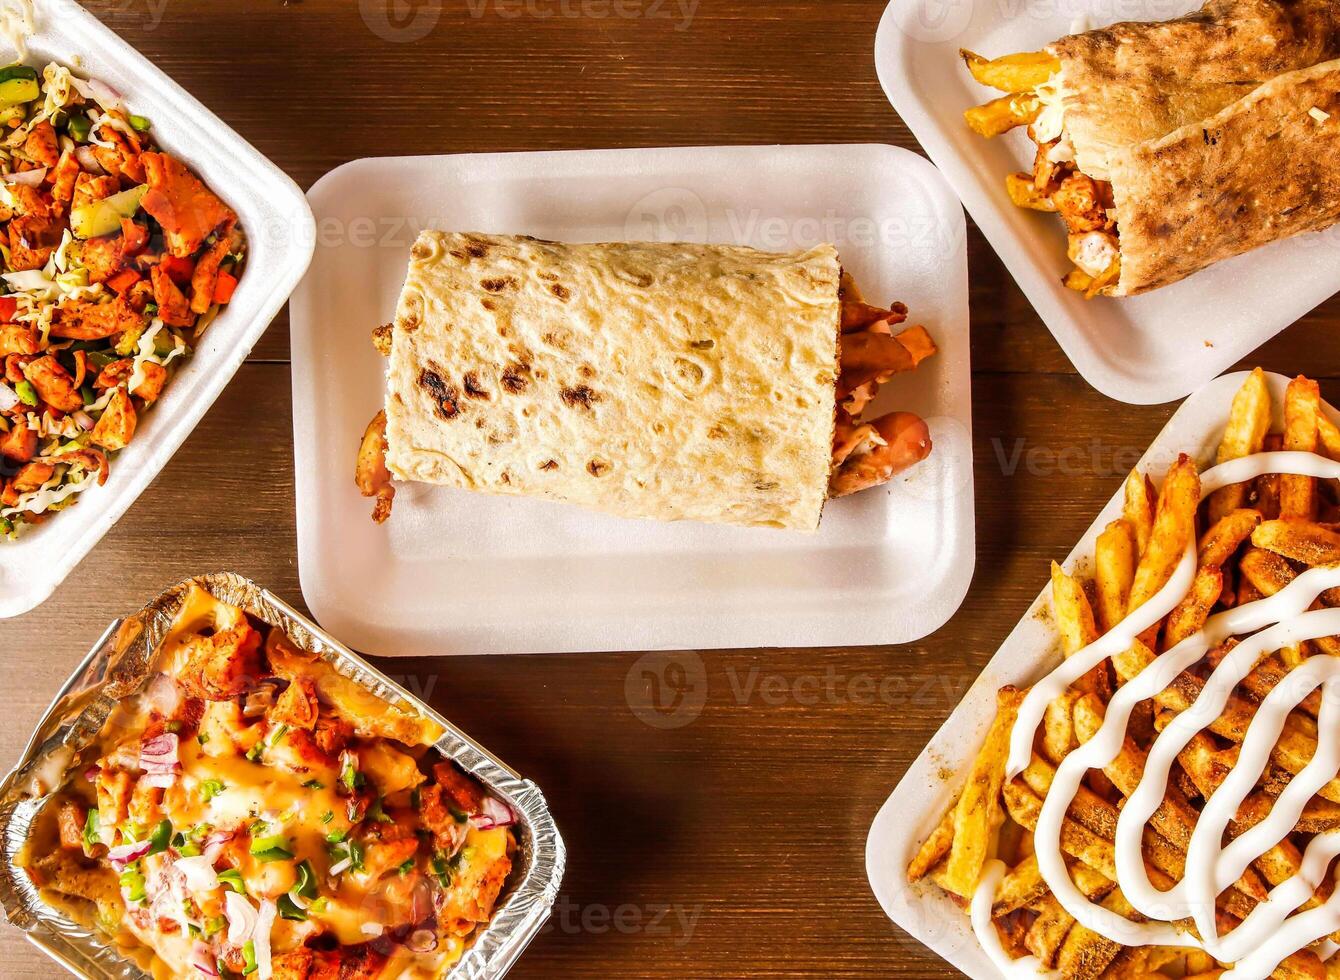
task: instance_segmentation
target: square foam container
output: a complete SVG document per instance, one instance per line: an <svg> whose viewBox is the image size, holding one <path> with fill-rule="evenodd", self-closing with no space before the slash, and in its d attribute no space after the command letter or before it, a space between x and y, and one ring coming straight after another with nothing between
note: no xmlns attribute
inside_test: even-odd
<svg viewBox="0 0 1340 980"><path fill-rule="evenodd" d="M190 166L238 215L249 244L248 263L233 299L206 331L194 353L179 366L154 408L142 414L134 441L111 459L109 481L81 493L77 504L22 534L16 542L0 541L0 618L14 617L41 604L126 511L171 458L239 368L308 267L315 237L310 208L297 184L143 56L72 0L36 0L36 33L29 38L27 63L39 66L55 60L84 77L99 78L121 94L130 110L151 120L155 142Z"/></svg>
<svg viewBox="0 0 1340 980"><path fill-rule="evenodd" d="M318 218L318 250L291 309L299 577L307 604L321 624L361 650L378 655L879 644L911 641L939 628L960 604L975 563L965 224L959 204L934 168L911 152L884 145L630 149L355 160L325 176L308 194ZM385 363L370 344L371 329L392 319L412 243L422 228L520 234L561 241L650 240L737 243L780 252L832 240L870 302L903 301L934 337L940 353L886 385L870 416L898 407L928 419L935 447L930 457L886 486L829 503L818 534L624 519L555 502L399 483L391 520L378 527L353 482L356 448L366 425L383 404Z"/></svg>
<svg viewBox="0 0 1340 980"><path fill-rule="evenodd" d="M957 53L962 46L988 57L1039 49L1065 35L1122 20L1164 20L1200 7L1198 0L1154 0L1114 5L1106 0L1071 0L1065 3L977 2L970 0L892 0L880 23L875 54L878 76L889 100L949 183L1080 374L1102 394L1130 404L1163 403L1181 398L1214 378L1340 289L1340 226L1273 244L1217 264L1175 284L1136 297L1086 299L1060 282L1069 269L1064 224L1057 215L1029 211L1012 205L1003 186L1009 172L1032 170L1034 145L1021 129L988 141L967 129L963 111L1002 94L974 82Z"/></svg>
<svg viewBox="0 0 1340 980"><path fill-rule="evenodd" d="M974 980L1002 980L976 939L965 911L929 880L909 884L905 874L909 862L960 792L967 771L996 712L996 693L1003 685L1030 686L1060 663L1061 655L1051 613L1051 587L1047 583L950 716L909 768L874 820L865 848L867 875L881 907L897 926ZM1196 458L1202 471L1212 463L1229 414L1232 399L1249 374L1241 372L1218 378L1183 402L1136 466L1159 483L1179 454L1184 452ZM1097 536L1122 513L1123 485L1118 489L1062 565L1071 573L1085 568L1093 555ZM1269 372L1266 377L1279 423L1279 409L1289 378ZM1048 566L1039 564L1038 578L1048 580ZM1329 405L1325 409L1334 421L1340 417Z"/></svg>

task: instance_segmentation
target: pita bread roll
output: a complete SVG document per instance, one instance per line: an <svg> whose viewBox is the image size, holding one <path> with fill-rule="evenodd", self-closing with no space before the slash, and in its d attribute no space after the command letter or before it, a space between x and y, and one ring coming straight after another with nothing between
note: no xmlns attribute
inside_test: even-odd
<svg viewBox="0 0 1340 980"><path fill-rule="evenodd" d="M1064 128L1080 171L1096 179L1107 180L1114 152L1148 140L1159 139L1180 128L1206 119L1246 96L1268 79L1340 57L1340 5L1331 0L1212 0L1199 10L1171 21L1123 23L1063 38L1046 49L1061 62L1051 90L1063 109Z"/></svg>
<svg viewBox="0 0 1340 980"><path fill-rule="evenodd" d="M827 495L834 435L841 269L833 246L775 255L742 247L652 243L562 244L521 237L427 231L416 242L393 328L386 400L386 464L394 477L484 492L544 497L623 516L815 530Z"/></svg>
<svg viewBox="0 0 1340 980"><path fill-rule="evenodd" d="M1325 229L1340 220L1340 64L1340 59L1276 77L1214 116L1113 154L1110 173L1120 230L1121 272L1116 295L1131 295L1172 283L1217 262L1298 234Z"/></svg>

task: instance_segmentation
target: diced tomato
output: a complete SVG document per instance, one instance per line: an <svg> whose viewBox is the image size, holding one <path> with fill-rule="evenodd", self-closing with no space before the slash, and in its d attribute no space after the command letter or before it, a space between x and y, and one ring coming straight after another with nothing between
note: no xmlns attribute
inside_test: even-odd
<svg viewBox="0 0 1340 980"><path fill-rule="evenodd" d="M106 282L107 286L118 294L124 293L137 283L142 278L136 270L127 268L118 273Z"/></svg>
<svg viewBox="0 0 1340 980"><path fill-rule="evenodd" d="M12 297L0 297L0 321L7 322L12 321L17 312L18 304L16 299Z"/></svg>
<svg viewBox="0 0 1340 980"><path fill-rule="evenodd" d="M177 284L184 285L190 282L194 269L194 261L188 257L183 258L165 254L161 259L159 265L168 276Z"/></svg>
<svg viewBox="0 0 1340 980"><path fill-rule="evenodd" d="M218 276L213 297L214 303L222 305L230 302L238 283L238 278L225 271L221 271Z"/></svg>

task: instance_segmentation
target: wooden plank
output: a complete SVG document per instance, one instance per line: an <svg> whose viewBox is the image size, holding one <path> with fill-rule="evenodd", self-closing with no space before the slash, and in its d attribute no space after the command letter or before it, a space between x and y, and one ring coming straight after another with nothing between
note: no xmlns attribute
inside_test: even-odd
<svg viewBox="0 0 1340 980"><path fill-rule="evenodd" d="M641 654L386 661L383 665L547 790L570 847L569 872L554 922L514 970L514 977L949 977L957 974L888 923L869 892L863 861L866 832L881 802L1047 579L1047 560L1065 555L1173 409L1114 404L1081 380L975 228L969 241L972 280L978 571L964 606L948 626L920 643L896 648L709 652L673 655L707 686L703 709L670 729L646 690L669 661ZM881 141L916 147L878 88L870 51L883 0L700 0L688 25L632 1L642 16L620 17L598 0L421 0L406 11L441 10L424 37L399 41L377 35L379 0L233 0L89 0L88 6L306 186L339 163L366 155L643 145ZM295 551L287 322L281 315L237 378L162 475L46 606L0 626L8 722L0 736L0 760L13 758L65 674L109 620L180 577L225 567L250 575L300 605ZM1340 398L1340 302L1334 298L1263 348L1250 362L1329 380L1322 393ZM53 968L13 930L3 929L0 956L13 974L48 975Z"/></svg>

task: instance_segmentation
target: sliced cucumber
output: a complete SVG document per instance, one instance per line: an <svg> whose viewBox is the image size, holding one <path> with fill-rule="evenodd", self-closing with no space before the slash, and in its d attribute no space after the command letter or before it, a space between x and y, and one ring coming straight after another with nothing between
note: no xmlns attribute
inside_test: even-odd
<svg viewBox="0 0 1340 980"><path fill-rule="evenodd" d="M133 217L138 210L142 199L148 188L146 184L129 189L72 210L70 218L72 234L81 240L113 234L121 229L121 218Z"/></svg>

